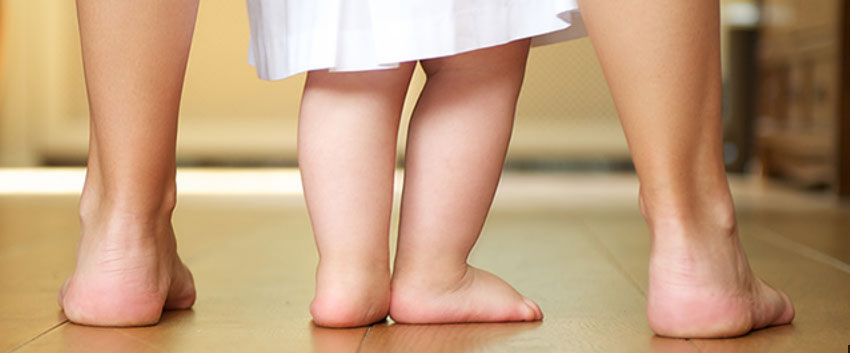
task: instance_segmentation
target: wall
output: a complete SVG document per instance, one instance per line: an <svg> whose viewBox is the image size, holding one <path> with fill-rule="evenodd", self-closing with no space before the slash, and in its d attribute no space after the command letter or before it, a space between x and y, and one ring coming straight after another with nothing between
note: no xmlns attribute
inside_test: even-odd
<svg viewBox="0 0 850 353"><path fill-rule="evenodd" d="M276 82L260 81L246 60L248 36L247 14L242 1L202 1L186 82L180 127L179 158L183 163L277 163L294 161L296 117L303 75ZM87 149L88 110L84 88L74 4L70 1L34 0L2 0L2 83L0 95L0 162L4 165L36 165L44 162L61 163L82 163ZM627 158L627 150L611 99L589 41L580 40L533 49L521 100L510 158L515 160ZM408 114L424 80L420 71L416 74L406 108Z"/></svg>

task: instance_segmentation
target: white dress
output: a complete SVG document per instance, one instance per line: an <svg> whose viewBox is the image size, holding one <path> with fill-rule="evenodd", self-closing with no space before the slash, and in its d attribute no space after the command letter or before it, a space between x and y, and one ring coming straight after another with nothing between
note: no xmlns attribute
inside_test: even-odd
<svg viewBox="0 0 850 353"><path fill-rule="evenodd" d="M532 37L535 46L586 36L576 0L247 0L251 30L249 62L256 67L261 78L269 80L282 79L308 70L327 69L335 71L362 71L397 67L398 63L446 56L507 43L515 40Z"/></svg>

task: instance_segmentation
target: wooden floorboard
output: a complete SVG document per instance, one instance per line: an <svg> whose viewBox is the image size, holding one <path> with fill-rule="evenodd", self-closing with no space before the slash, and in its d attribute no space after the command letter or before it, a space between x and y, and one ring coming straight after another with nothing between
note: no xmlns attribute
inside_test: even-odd
<svg viewBox="0 0 850 353"><path fill-rule="evenodd" d="M332 330L312 326L308 310L314 284L313 269L317 260L306 212L300 207L294 207L261 197L249 198L234 197L212 198L182 198L174 219L182 257L193 272L199 296L193 310L167 312L160 323L152 327L124 329L81 327L73 324L64 325L22 348L19 352L84 352L93 350L132 352L245 351L260 352L355 352L366 329Z"/></svg>
<svg viewBox="0 0 850 353"><path fill-rule="evenodd" d="M406 325L388 324L375 326L365 339L361 352L581 352L650 351L656 346L664 346L678 352L697 351L684 340L673 340L654 337L645 323L644 298L629 280L598 251L577 219L557 213L524 213L496 211L492 216L471 259L472 264L499 274L526 295L536 300L547 315L542 323L447 325Z"/></svg>
<svg viewBox="0 0 850 353"><path fill-rule="evenodd" d="M555 174L510 174L505 176L492 213L470 263L498 274L539 303L546 315L542 323L445 325L397 325L390 321L370 327L344 330L317 328L311 323L308 308L314 285L313 272L317 257L301 195L244 195L206 196L199 192L180 198L174 220L181 256L193 271L200 296L193 310L167 312L158 326L128 329L96 328L67 324L56 303L56 290L72 269L78 227L75 196L0 196L0 352L183 352L206 351L294 352L676 352L792 352L843 351L850 340L850 274L839 266L850 257L850 235L846 234L847 210L832 200L746 180L733 183L740 218L742 239L756 271L772 284L787 291L797 306L798 316L793 325L761 330L740 338L728 340L675 340L655 337L646 325L645 306L649 237L636 205L637 185L633 175L567 176Z"/></svg>
<svg viewBox="0 0 850 353"><path fill-rule="evenodd" d="M753 234L766 231L762 227L743 217L740 227L742 241L749 255L752 268L769 283L786 291L793 301L798 314L792 325L764 329L739 338L723 340L692 340L702 352L814 352L843 351L850 340L850 287L850 273L821 262L806 257L794 251L777 247L761 239L765 237L775 237L777 234ZM636 282L646 288L649 246L648 234L639 216L620 217L616 223L603 216L587 217L586 222L603 244L613 253L615 258Z"/></svg>
<svg viewBox="0 0 850 353"><path fill-rule="evenodd" d="M59 286L72 269L77 237L79 230L77 217L73 210L76 206L76 197L28 197L0 197L0 352L7 352L28 342L62 323L66 319L58 309L56 298Z"/></svg>

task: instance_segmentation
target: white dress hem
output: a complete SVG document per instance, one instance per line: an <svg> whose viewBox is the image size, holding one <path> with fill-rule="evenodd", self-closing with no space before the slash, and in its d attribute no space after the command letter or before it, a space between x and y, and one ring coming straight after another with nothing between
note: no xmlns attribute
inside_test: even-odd
<svg viewBox="0 0 850 353"><path fill-rule="evenodd" d="M495 46L526 38L532 38L532 44L538 46L569 40L587 35L575 0L518 0L515 6L502 6L487 10L453 13L443 16L438 13L412 18L394 18L390 20L374 20L382 17L373 10L353 20L344 18L347 9L339 8L338 17L323 15L324 25L316 24L307 28L284 23L290 17L276 12L263 3L281 0L248 0L252 32L248 63L256 67L259 77L266 80L278 80L311 70L352 71L366 71L395 68L400 63L444 57Z"/></svg>

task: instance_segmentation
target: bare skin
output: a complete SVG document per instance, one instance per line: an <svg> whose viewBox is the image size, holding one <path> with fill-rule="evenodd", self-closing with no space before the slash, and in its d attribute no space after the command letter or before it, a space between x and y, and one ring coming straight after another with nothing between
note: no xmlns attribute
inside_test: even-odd
<svg viewBox="0 0 850 353"><path fill-rule="evenodd" d="M739 241L732 199L726 179L722 151L721 90L718 0L683 1L671 0L593 0L580 2L583 15L620 115L640 181L640 208L650 228L652 245L649 270L648 317L651 328L660 336L693 338L738 336L763 327L791 323L795 310L785 294L771 287L754 275Z"/></svg>
<svg viewBox="0 0 850 353"><path fill-rule="evenodd" d="M338 74L310 73L300 129L303 171L320 254L317 292L311 310L317 323L329 326L358 326L381 320L389 313L399 322L421 323L536 320L542 317L538 307L495 276L468 266L465 259L480 230L492 198L506 144L528 42L423 62L430 77L411 127L396 277L389 278L387 242L394 148L401 102L413 64L380 73ZM626 1L597 0L583 3L582 10L617 104L641 182L640 205L652 232L648 313L651 328L660 335L676 337L730 337L763 327L790 323L795 311L785 294L766 285L751 272L738 238L731 195L726 182L721 147L719 42L716 1L678 2L674 0ZM138 2L78 0L78 8L92 115L89 169L80 207L82 227L77 266L60 293L59 301L70 321L87 325L134 326L156 324L163 309L190 308L195 298L191 275L177 255L170 218L174 203L174 149L179 98L197 4L197 0ZM458 92L474 92L468 105L458 101ZM458 144L473 139L477 144ZM334 105L321 104L334 98Z"/></svg>
<svg viewBox="0 0 850 353"><path fill-rule="evenodd" d="M411 119L406 156L404 187L400 215L399 238L392 285L391 318L400 323L433 323L533 321L542 319L543 315L538 305L520 294L499 277L468 265L467 259L483 227L499 181L512 130L518 96L523 78L529 44L527 39L499 47L480 50L447 58L422 61L422 66L429 78Z"/></svg>
<svg viewBox="0 0 850 353"><path fill-rule="evenodd" d="M309 72L306 85L299 126L299 158L307 202L320 256L316 293L310 309L316 323L323 326L346 327L367 325L384 319L388 313L399 323L529 321L542 319L540 308L496 276L469 266L466 259L481 230L495 191L507 148L528 49L528 40L497 47L421 62L429 77L411 120L395 275L390 278L388 242L398 122L414 63L407 63L394 70L349 73Z"/></svg>
<svg viewBox="0 0 850 353"><path fill-rule="evenodd" d="M170 217L175 203L175 149L178 111L184 73L198 5L197 0L157 0L153 1L79 0L77 4L87 85L91 110L91 134L88 170L80 205L81 231L76 268L59 293L58 301L70 321L80 324L99 326L137 326L157 324L163 309L183 309L191 307L196 299L192 275L179 258Z"/></svg>
<svg viewBox="0 0 850 353"><path fill-rule="evenodd" d="M300 112L298 145L299 163L308 208L320 257L317 269L317 284L315 296L310 307L314 321L319 325L333 327L362 326L384 319L389 309L389 295L390 277L388 239L391 214L396 141L402 106L414 65L408 62L397 69L368 72L332 73L317 71L308 74Z"/></svg>

